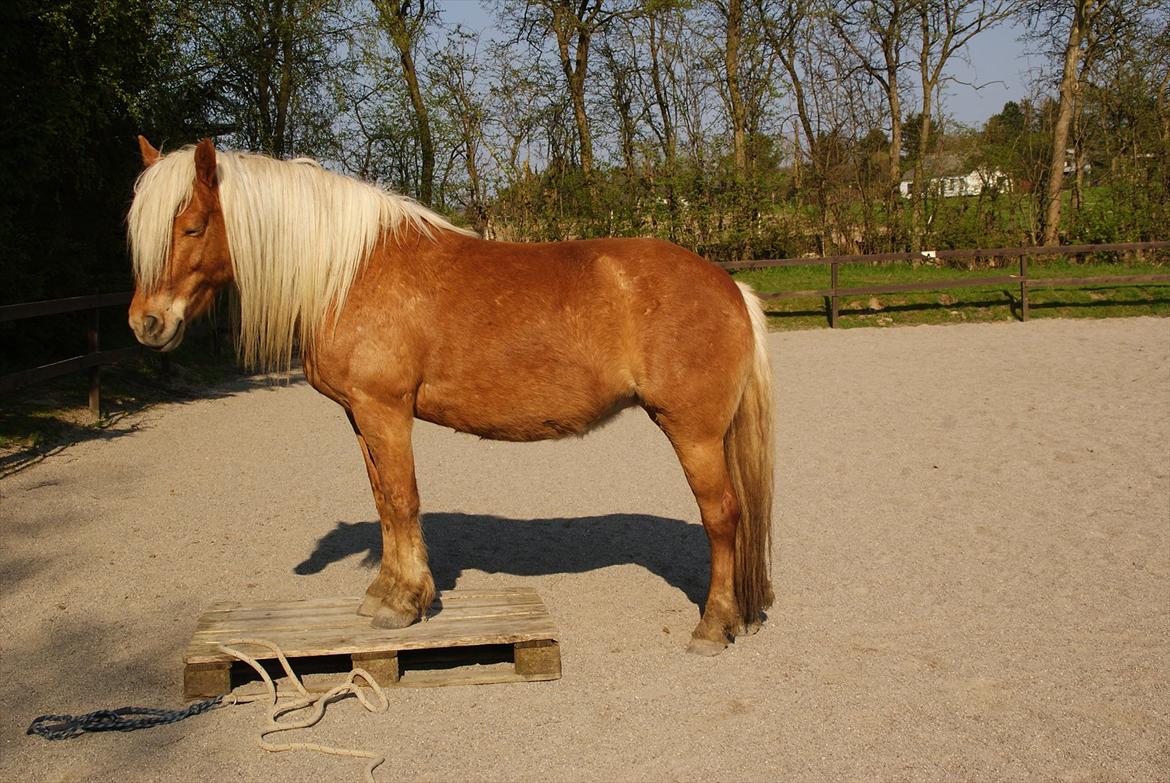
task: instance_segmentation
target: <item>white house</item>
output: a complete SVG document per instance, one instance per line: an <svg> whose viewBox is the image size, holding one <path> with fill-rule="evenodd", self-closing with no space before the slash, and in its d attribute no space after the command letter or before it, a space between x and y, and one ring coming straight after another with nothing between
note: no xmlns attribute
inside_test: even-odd
<svg viewBox="0 0 1170 783"><path fill-rule="evenodd" d="M927 190L932 194L944 197L972 196L981 194L985 189L996 188L1002 192L1011 192L1012 186L1010 178L999 170L989 171L977 169L965 175L955 175L930 178ZM910 198L913 180L908 179L901 182L899 186L900 195L904 198Z"/></svg>

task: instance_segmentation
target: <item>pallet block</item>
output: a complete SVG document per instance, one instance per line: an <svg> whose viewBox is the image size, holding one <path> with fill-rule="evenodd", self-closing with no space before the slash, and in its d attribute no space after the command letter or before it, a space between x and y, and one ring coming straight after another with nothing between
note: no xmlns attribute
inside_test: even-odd
<svg viewBox="0 0 1170 783"><path fill-rule="evenodd" d="M369 618L356 615L360 598L323 598L245 603L224 601L214 604L202 615L184 657L184 694L188 699L224 695L232 691L232 665L237 661L216 648L219 644L242 638L263 639L277 644L295 666L299 660L347 654L353 666L367 670L382 686L429 686L551 680L561 677L558 632L538 594L531 588L520 587L506 590L453 590L442 593L431 607L427 620L397 631L371 628ZM261 647L240 645L240 650L260 660L276 658L272 652ZM496 665L482 666L485 652Z"/></svg>

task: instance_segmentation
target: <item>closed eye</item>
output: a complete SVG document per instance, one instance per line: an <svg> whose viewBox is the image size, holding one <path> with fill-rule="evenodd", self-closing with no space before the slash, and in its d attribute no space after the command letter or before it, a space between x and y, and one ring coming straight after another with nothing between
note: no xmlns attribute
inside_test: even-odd
<svg viewBox="0 0 1170 783"><path fill-rule="evenodd" d="M204 233L206 226L201 224L200 226L192 227L185 229L183 233L187 236L198 236Z"/></svg>

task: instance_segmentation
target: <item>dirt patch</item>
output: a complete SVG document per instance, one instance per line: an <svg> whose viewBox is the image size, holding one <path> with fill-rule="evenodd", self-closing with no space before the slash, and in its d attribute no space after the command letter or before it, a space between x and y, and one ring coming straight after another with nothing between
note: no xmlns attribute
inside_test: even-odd
<svg viewBox="0 0 1170 783"><path fill-rule="evenodd" d="M692 499L667 441L636 411L584 439L531 445L491 443L420 424L415 438L425 525L438 587L535 586L561 628L564 674L559 682L394 691L389 714L370 717L351 701L334 705L311 739L386 752L378 780L692 780L946 779L1166 780L1170 764L1170 320L1143 318L781 333L770 336L779 422L776 605L762 631L711 660L683 653L705 587L706 547ZM261 707L232 707L150 731L49 743L22 733L35 715L127 705L177 706L181 695L181 653L203 608L218 599L360 594L377 559L377 525L361 459L341 411L302 383L229 389L212 399L150 408L120 437L76 444L0 482L0 780L356 780L362 763L298 754L265 755L252 744Z"/></svg>

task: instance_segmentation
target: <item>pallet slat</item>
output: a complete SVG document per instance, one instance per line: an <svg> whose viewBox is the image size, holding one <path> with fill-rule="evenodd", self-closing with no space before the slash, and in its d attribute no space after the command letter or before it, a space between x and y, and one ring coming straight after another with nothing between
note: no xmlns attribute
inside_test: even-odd
<svg viewBox="0 0 1170 783"><path fill-rule="evenodd" d="M409 639L389 639L380 636L378 631L356 633L346 636L337 634L327 638L306 638L306 633L298 630L267 632L263 634L231 633L217 639L204 638L193 641L185 657L185 663L212 663L231 659L216 648L220 642L243 637L262 638L280 646L286 655L296 657L347 654L367 652L427 649L437 647L457 647L499 644L509 644L536 639L553 639L558 633L551 621L517 626L479 624L455 634L448 631L436 632L424 629ZM261 660L275 657L269 650L260 648L246 649L241 646L243 651Z"/></svg>
<svg viewBox="0 0 1170 783"><path fill-rule="evenodd" d="M349 617L355 614L360 599L346 598L279 604L267 603L261 604L224 606L222 602L209 608L201 617L200 624L211 627L228 618L234 621L245 620L262 620L270 618L309 618L323 622L330 617ZM446 616L477 609L494 608L512 609L519 607L538 607L543 609L543 603L535 593L518 593L493 596L445 597L431 605L428 616L436 617L441 613Z"/></svg>
<svg viewBox="0 0 1170 783"><path fill-rule="evenodd" d="M294 637L309 645L330 647L333 639L372 642L382 649L411 649L411 646L397 646L397 641L385 637L388 632L380 629L358 630L346 625L314 626L295 625L239 626L226 625L219 628L195 631L189 651L200 645L214 647L227 637L271 638L275 636ZM440 639L450 636L477 636L536 632L537 627L544 634L544 625L539 624L546 616L536 612L523 614L506 614L467 618L456 631L448 624L423 623L409 640L401 640L407 645L426 639Z"/></svg>

